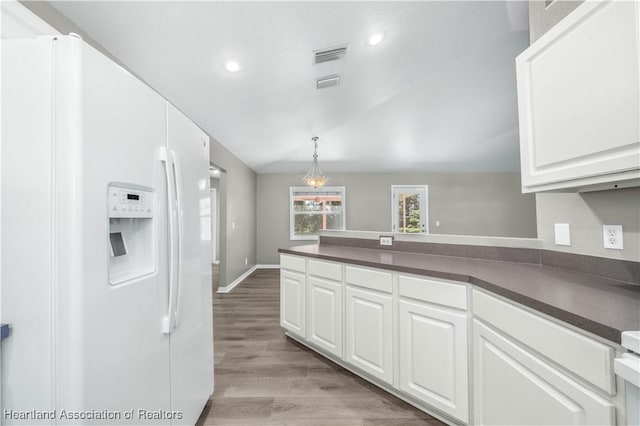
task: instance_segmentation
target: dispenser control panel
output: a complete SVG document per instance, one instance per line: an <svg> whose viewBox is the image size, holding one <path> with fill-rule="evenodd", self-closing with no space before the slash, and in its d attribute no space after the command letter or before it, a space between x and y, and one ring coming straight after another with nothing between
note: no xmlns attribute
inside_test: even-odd
<svg viewBox="0 0 640 426"><path fill-rule="evenodd" d="M148 191L136 190L109 186L108 202L109 218L150 218L154 216L153 207L153 193Z"/></svg>

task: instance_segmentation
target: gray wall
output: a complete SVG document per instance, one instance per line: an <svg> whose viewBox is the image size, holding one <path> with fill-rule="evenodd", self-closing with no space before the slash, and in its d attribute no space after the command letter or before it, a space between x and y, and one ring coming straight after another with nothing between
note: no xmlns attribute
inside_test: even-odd
<svg viewBox="0 0 640 426"><path fill-rule="evenodd" d="M535 0L529 2L529 19L530 27L529 31L530 37L531 44L538 39L582 3L582 1L562 0L555 0L547 5L547 1Z"/></svg>
<svg viewBox="0 0 640 426"><path fill-rule="evenodd" d="M612 258L640 261L640 188L628 188L615 190L592 192L578 194L574 193L553 193L537 194L538 237L543 240L546 248L562 251ZM623 225L623 232L624 250L604 249L603 244L603 231L601 227L605 225ZM554 223L570 223L571 246L555 246Z"/></svg>
<svg viewBox="0 0 640 426"><path fill-rule="evenodd" d="M350 230L371 231L389 231L391 227L391 185L399 184L429 185L429 227L431 233L445 234L536 237L536 209L534 196L520 194L520 173L354 173L350 174L330 174L330 186L346 186L346 228ZM297 174L259 174L257 190L257 264L279 264L277 249L308 243L304 241L291 241L289 234L289 187L302 186L300 178ZM435 221L440 221L440 227L435 226Z"/></svg>
<svg viewBox="0 0 640 426"><path fill-rule="evenodd" d="M256 254L256 230L255 223L256 201L256 173L243 163L212 137L210 147L211 161L228 171L220 179L219 197L220 201L220 286L226 286L240 276L255 264ZM134 74L136 74L71 21L46 2L38 1L21 1L22 4L63 34L74 32L81 36L83 40ZM231 226L232 221L237 224L234 230Z"/></svg>
<svg viewBox="0 0 640 426"><path fill-rule="evenodd" d="M225 170L219 179L220 221L219 231L220 235L219 253L220 265L220 285L225 286L231 283L256 264L256 173L242 162L212 137L210 160Z"/></svg>

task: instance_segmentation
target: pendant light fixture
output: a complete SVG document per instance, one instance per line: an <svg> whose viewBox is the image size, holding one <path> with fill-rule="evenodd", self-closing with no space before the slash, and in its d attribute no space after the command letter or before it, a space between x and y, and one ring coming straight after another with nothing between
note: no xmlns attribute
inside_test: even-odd
<svg viewBox="0 0 640 426"><path fill-rule="evenodd" d="M320 138L313 136L312 140L314 143L314 149L313 160L311 168L305 176L303 180L307 185L316 189L323 186L327 183L329 179L322 173L318 166L317 156L318 140Z"/></svg>

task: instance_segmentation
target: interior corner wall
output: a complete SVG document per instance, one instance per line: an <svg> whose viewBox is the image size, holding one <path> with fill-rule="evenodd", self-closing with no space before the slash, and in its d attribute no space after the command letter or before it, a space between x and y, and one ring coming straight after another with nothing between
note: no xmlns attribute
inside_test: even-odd
<svg viewBox="0 0 640 426"><path fill-rule="evenodd" d="M220 215L219 239L220 279L220 286L224 287L232 283L256 264L256 173L236 157L216 140L211 137L210 150L210 160L227 171L221 174L219 185Z"/></svg>
<svg viewBox="0 0 640 426"><path fill-rule="evenodd" d="M610 258L636 261L640 261L640 187L580 193L540 193L536 195L538 237L543 240L546 247L553 250ZM603 225L623 225L623 250L604 249ZM555 246L555 223L570 223L571 246Z"/></svg>
<svg viewBox="0 0 640 426"><path fill-rule="evenodd" d="M346 228L350 230L390 232L391 226L391 185L429 185L429 226L431 234L485 235L536 238L536 210L534 194L521 194L520 173L346 173L342 174L330 174L330 185L344 186L346 191ZM257 264L279 264L277 249L306 244L315 244L315 241L290 241L289 228L289 187L302 185L298 174L259 174L257 181Z"/></svg>

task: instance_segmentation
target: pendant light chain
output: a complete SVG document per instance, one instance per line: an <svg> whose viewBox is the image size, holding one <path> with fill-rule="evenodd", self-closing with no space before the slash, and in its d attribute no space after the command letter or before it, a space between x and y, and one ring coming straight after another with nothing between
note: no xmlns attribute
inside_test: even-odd
<svg viewBox="0 0 640 426"><path fill-rule="evenodd" d="M311 138L314 143L314 149L312 165L310 171L304 176L303 180L307 185L312 187L316 189L323 186L328 182L328 178L323 174L318 165L317 157L318 158L317 154L318 142L319 137L315 136Z"/></svg>

